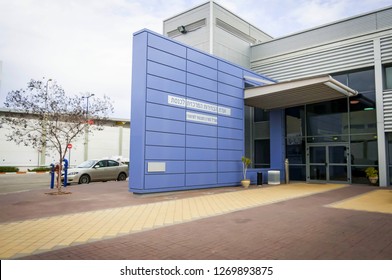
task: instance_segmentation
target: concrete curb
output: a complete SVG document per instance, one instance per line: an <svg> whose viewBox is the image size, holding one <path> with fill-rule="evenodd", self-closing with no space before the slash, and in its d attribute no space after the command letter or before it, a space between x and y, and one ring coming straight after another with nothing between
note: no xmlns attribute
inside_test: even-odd
<svg viewBox="0 0 392 280"><path fill-rule="evenodd" d="M49 172L31 172L25 171L22 171L18 172L0 172L0 175L18 175L33 174L42 174L51 173Z"/></svg>

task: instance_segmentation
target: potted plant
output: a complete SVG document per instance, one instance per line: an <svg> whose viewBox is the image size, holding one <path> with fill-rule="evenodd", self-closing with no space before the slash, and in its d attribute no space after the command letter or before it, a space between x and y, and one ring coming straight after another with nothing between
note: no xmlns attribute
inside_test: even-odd
<svg viewBox="0 0 392 280"><path fill-rule="evenodd" d="M367 176L371 184L376 184L378 180L378 171L373 167L369 167L365 169L366 176Z"/></svg>
<svg viewBox="0 0 392 280"><path fill-rule="evenodd" d="M246 177L246 173L248 168L251 163L251 160L248 158L244 156L243 155L241 159L243 166L243 180L241 180L241 183L244 188L248 188L250 184L250 179L247 179Z"/></svg>

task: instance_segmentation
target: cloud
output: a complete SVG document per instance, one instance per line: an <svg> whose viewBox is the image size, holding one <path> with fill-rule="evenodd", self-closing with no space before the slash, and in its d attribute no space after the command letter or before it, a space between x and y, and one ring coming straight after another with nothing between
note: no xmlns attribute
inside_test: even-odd
<svg viewBox="0 0 392 280"><path fill-rule="evenodd" d="M30 78L39 78L43 76L54 79L70 94L89 91L100 95L107 94L115 101L116 113L123 117L129 117L132 57L132 34L140 29L148 28L161 33L163 16L171 15L169 4L178 1L169 1L164 6L162 1L133 1L117 0L95 1L34 1L24 0L22 1L3 1L0 5L0 38L4 41L0 45L1 60L3 61L3 77L0 101L3 101L7 91L24 87ZM185 9L185 2L183 2L178 8Z"/></svg>
<svg viewBox="0 0 392 280"><path fill-rule="evenodd" d="M17 0L15 1L0 1L0 59L3 63L2 76L0 91L0 108L8 91L25 87L26 83L32 78L39 79L43 76L57 80L58 84L62 85L68 94L75 94L86 92L95 93L98 97L104 94L109 95L115 102L115 116L128 118L130 114L130 103L132 60L132 34L145 27L161 34L163 20L206 2L206 0L152 0L148 1L136 0ZM386 6L390 0L362 0L359 6L355 0L325 0L321 1L311 0L283 0L279 1L261 0L217 0L217 2L272 36L277 37L349 16Z"/></svg>

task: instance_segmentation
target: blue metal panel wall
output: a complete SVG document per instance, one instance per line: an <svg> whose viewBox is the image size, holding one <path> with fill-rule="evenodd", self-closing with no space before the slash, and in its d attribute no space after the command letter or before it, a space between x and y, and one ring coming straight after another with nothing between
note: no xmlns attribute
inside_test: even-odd
<svg viewBox="0 0 392 280"><path fill-rule="evenodd" d="M241 157L244 152L244 104L243 99L244 89L243 74L260 76L242 68L144 29L134 35L132 90L131 139L131 173L129 186L131 192L142 193L233 185L238 185L241 179Z"/></svg>
<svg viewBox="0 0 392 280"><path fill-rule="evenodd" d="M131 115L131 119L138 121L136 122L131 122L131 149L132 159L130 162L130 179L131 177L129 188L136 192L144 189L144 176L139 176L144 173L145 132L146 120L145 115L146 93L146 74L147 48L147 33L140 33L135 36L133 47L133 67L138 70L133 73L132 91L139 94L132 94ZM135 104L139 104L139 106L135 106Z"/></svg>

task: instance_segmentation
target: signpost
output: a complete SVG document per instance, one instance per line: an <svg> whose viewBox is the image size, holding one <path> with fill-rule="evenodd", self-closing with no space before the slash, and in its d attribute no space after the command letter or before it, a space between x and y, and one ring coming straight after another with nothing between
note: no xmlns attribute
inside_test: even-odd
<svg viewBox="0 0 392 280"><path fill-rule="evenodd" d="M67 147L69 150L69 159L68 160L70 166L71 163L71 153L72 145L70 142L67 146Z"/></svg>

